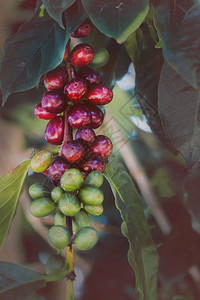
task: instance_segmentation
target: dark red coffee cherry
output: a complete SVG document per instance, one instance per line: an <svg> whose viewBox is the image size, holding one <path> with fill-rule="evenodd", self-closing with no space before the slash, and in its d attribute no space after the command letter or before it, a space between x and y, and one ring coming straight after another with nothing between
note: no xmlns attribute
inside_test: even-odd
<svg viewBox="0 0 200 300"><path fill-rule="evenodd" d="M93 25L91 21L87 18L71 35L72 37L77 38L81 38L87 36L91 31L93 27Z"/></svg>
<svg viewBox="0 0 200 300"><path fill-rule="evenodd" d="M73 79L65 86L64 91L65 94L71 102L75 102L79 101L86 95L87 91L87 86L85 81L79 78L74 78L76 79Z"/></svg>
<svg viewBox="0 0 200 300"><path fill-rule="evenodd" d="M89 173L93 171L97 170L102 173L105 171L106 164L104 160L102 158L95 156L90 156L90 157L87 161L82 164L82 169L84 172Z"/></svg>
<svg viewBox="0 0 200 300"><path fill-rule="evenodd" d="M53 90L55 91L49 91L43 95L42 102L41 101L42 108L46 109L48 112L53 113L59 113L63 112L66 106L67 102L65 97L63 93Z"/></svg>
<svg viewBox="0 0 200 300"><path fill-rule="evenodd" d="M89 84L101 84L102 82L102 80L100 74L96 71L88 67L82 67L82 69L81 67L77 73L77 76L84 79Z"/></svg>
<svg viewBox="0 0 200 300"><path fill-rule="evenodd" d="M76 67L80 67L87 66L92 60L94 56L94 51L92 47L87 44L83 43L84 44L79 44L73 48L72 53L71 51L71 56L70 60L72 65Z"/></svg>
<svg viewBox="0 0 200 300"><path fill-rule="evenodd" d="M49 121L49 122L46 127L45 134L45 139L46 139L48 143L56 145L60 145L61 144L63 140L64 130L64 122L62 117L57 117Z"/></svg>
<svg viewBox="0 0 200 300"><path fill-rule="evenodd" d="M61 177L64 173L64 172L70 168L70 164L62 157L58 156L52 162L49 168L49 176L55 181L59 181Z"/></svg>
<svg viewBox="0 0 200 300"><path fill-rule="evenodd" d="M56 116L56 114L53 114L47 111L46 109L42 108L41 103L40 103L36 105L34 109L34 112L35 116L41 119L48 120L54 119Z"/></svg>
<svg viewBox="0 0 200 300"><path fill-rule="evenodd" d="M104 118L104 115L101 109L98 107L92 104L88 103L86 104L89 109L89 110L91 114L91 121L89 125L91 128L95 129L99 127L100 127L103 122Z"/></svg>
<svg viewBox="0 0 200 300"><path fill-rule="evenodd" d="M90 148L91 153L92 153L101 157L104 158L108 156L109 156L112 151L113 147L111 140L106 136L102 135L99 135L95 137L95 139Z"/></svg>
<svg viewBox="0 0 200 300"><path fill-rule="evenodd" d="M105 86L101 85L96 85L91 87L85 98L90 102L96 105L104 105L110 103L113 97L113 93L112 90Z"/></svg>
<svg viewBox="0 0 200 300"><path fill-rule="evenodd" d="M67 72L62 68L58 67L52 70L47 73L46 74L44 80L44 84L47 90L50 91L56 89L60 89L64 87L67 82L68 78Z"/></svg>
<svg viewBox="0 0 200 300"><path fill-rule="evenodd" d="M88 127L84 126L85 127L82 127L76 132L75 139L78 140L80 139L81 141L89 143L93 143L95 138L95 134L94 130Z"/></svg>
<svg viewBox="0 0 200 300"><path fill-rule="evenodd" d="M87 106L84 104L76 103L78 104L73 105L69 111L68 114L68 121L71 126L76 129L78 129L89 124L91 120L91 115L89 110Z"/></svg>
<svg viewBox="0 0 200 300"><path fill-rule="evenodd" d="M62 148L62 154L70 163L74 163L81 160L83 156L84 152L84 149L82 145L79 141L75 140L71 140L64 144Z"/></svg>

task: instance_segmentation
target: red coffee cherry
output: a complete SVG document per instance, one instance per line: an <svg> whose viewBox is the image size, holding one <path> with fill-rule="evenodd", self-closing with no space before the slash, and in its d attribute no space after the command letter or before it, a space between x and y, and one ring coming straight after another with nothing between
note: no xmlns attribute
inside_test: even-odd
<svg viewBox="0 0 200 300"><path fill-rule="evenodd" d="M91 156L87 161L82 164L82 169L84 172L89 173L93 171L97 170L102 173L105 171L106 164L104 160L101 158L97 156Z"/></svg>
<svg viewBox="0 0 200 300"><path fill-rule="evenodd" d="M64 54L62 62L65 62L69 57L69 52L68 43L65 48Z"/></svg>
<svg viewBox="0 0 200 300"><path fill-rule="evenodd" d="M76 133L75 138L76 140L80 140L84 142L90 143L94 142L95 137L95 133L94 130L88 127L84 126L85 127L81 127Z"/></svg>
<svg viewBox="0 0 200 300"><path fill-rule="evenodd" d="M87 36L91 31L93 27L93 25L89 18L88 18L74 31L75 32L71 34L72 37L77 38L81 38Z"/></svg>
<svg viewBox="0 0 200 300"><path fill-rule="evenodd" d="M78 104L73 105L69 111L68 114L68 121L71 126L76 129L78 129L89 124L91 120L91 115L89 110L87 106L84 104L76 103Z"/></svg>
<svg viewBox="0 0 200 300"><path fill-rule="evenodd" d="M79 141L75 140L71 140L64 144L62 148L62 154L70 163L74 163L81 160L83 156L84 152L84 149L82 145Z"/></svg>
<svg viewBox="0 0 200 300"><path fill-rule="evenodd" d="M47 90L49 91L57 89L60 89L64 87L67 82L68 78L67 72L62 68L58 67L52 70L47 73L46 74L44 80L44 84Z"/></svg>
<svg viewBox="0 0 200 300"><path fill-rule="evenodd" d="M74 78L76 79L73 79L66 85L64 89L64 93L68 98L71 102L75 102L79 101L86 95L87 91L87 86L83 79L78 78Z"/></svg>
<svg viewBox="0 0 200 300"><path fill-rule="evenodd" d="M88 103L86 104L89 109L89 110L91 114L91 122L89 124L90 127L94 129L98 128L99 127L100 127L103 122L104 118L104 115L101 109L95 105Z"/></svg>
<svg viewBox="0 0 200 300"><path fill-rule="evenodd" d="M105 86L101 85L96 85L91 87L85 98L90 102L96 105L104 105L110 103L113 98L113 94L112 90Z"/></svg>
<svg viewBox="0 0 200 300"><path fill-rule="evenodd" d="M52 162L49 168L49 176L55 181L59 181L64 172L70 168L70 164L62 157L58 156Z"/></svg>
<svg viewBox="0 0 200 300"><path fill-rule="evenodd" d="M107 136L101 135L99 135L95 137L95 139L90 148L91 153L92 153L101 157L102 158L104 158L108 156L112 152L113 146L111 141Z"/></svg>
<svg viewBox="0 0 200 300"><path fill-rule="evenodd" d="M49 91L43 95L42 102L41 101L42 108L46 109L48 112L53 113L59 113L63 112L67 104L66 98L65 97L63 93L53 90L55 91Z"/></svg>
<svg viewBox="0 0 200 300"><path fill-rule="evenodd" d="M64 130L64 122L62 117L56 117L50 121L49 122L46 127L45 134L45 139L46 139L48 143L56 145L60 145L61 144L63 140Z"/></svg>
<svg viewBox="0 0 200 300"><path fill-rule="evenodd" d="M80 67L87 66L92 60L94 56L94 51L92 47L87 44L83 43L84 44L79 44L73 48L72 53L71 51L71 56L70 60L72 65L76 67Z"/></svg>
<svg viewBox="0 0 200 300"><path fill-rule="evenodd" d="M82 67L82 69L81 67L77 73L77 76L85 80L89 84L101 84L102 82L102 80L100 74L96 71L88 67Z"/></svg>
<svg viewBox="0 0 200 300"><path fill-rule="evenodd" d="M53 114L49 112L43 108L42 109L41 103L40 103L36 105L34 109L34 112L35 116L41 119L48 120L54 119L56 116L56 114Z"/></svg>

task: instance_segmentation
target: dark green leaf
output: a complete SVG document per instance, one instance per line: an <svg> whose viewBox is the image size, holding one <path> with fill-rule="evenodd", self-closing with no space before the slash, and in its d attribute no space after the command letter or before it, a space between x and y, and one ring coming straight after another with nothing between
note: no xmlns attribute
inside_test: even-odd
<svg viewBox="0 0 200 300"><path fill-rule="evenodd" d="M171 142L174 148L181 152L185 159L187 160L188 164L192 164L199 159L200 147L200 129L199 116L200 98L197 91L193 88L178 74L165 62L161 73L158 92L159 98L158 107L159 113L163 128L167 137Z"/></svg>
<svg viewBox="0 0 200 300"><path fill-rule="evenodd" d="M57 1L42 0L43 3L50 17L51 17L56 21L57 21L59 25L63 28L64 28L62 19L62 15L65 10L73 4L76 0L55 0Z"/></svg>
<svg viewBox="0 0 200 300"><path fill-rule="evenodd" d="M128 254L129 262L135 271L136 281L136 286L135 293L138 300L157 300L157 282L158 260L157 250L151 236L147 222L145 217L141 198L137 192L136 188L131 178L126 171L121 163L112 157L111 157L106 169L106 177L110 183L116 200L116 205L120 212L123 220L122 229L123 234L128 237L130 248Z"/></svg>
<svg viewBox="0 0 200 300"><path fill-rule="evenodd" d="M22 190L23 184L30 166L30 160L27 160L14 169L8 172L2 177L0 179L0 247L1 247L8 232L10 225L12 221L15 210L16 209L19 197Z"/></svg>
<svg viewBox="0 0 200 300"><path fill-rule="evenodd" d="M67 267L66 270L51 276L44 275L31 270L23 266L11 263L3 262L0 265L0 299L15 300L26 300L28 296L38 289L45 286L47 282L52 281L59 280L67 275L68 271Z"/></svg>
<svg viewBox="0 0 200 300"><path fill-rule="evenodd" d="M36 11L32 19L25 23L15 35L8 39L5 45L3 60L2 59L0 74L1 81L0 82L3 95L3 105L6 101L8 96L12 93L30 89L38 83L40 76L50 70L54 69L62 60L66 44L72 32L83 22L86 17L84 10L80 2L78 1L64 12L64 18L66 30L61 29L59 25L45 12L44 17L39 18L39 10Z"/></svg>
<svg viewBox="0 0 200 300"><path fill-rule="evenodd" d="M82 0L83 5L86 10L92 21L99 30L105 34L114 38L120 43L124 42L128 36L140 26L144 19L148 11L149 5L149 0L128 0L124 1L118 0L111 1L103 0Z"/></svg>
<svg viewBox="0 0 200 300"><path fill-rule="evenodd" d="M166 60L174 70L175 70L191 85L196 89L200 83L200 37L199 33L200 23L200 5L193 5L195 1L188 1L180 0L172 1L160 0L155 8L155 21L163 46L163 53Z"/></svg>
<svg viewBox="0 0 200 300"><path fill-rule="evenodd" d="M131 34L127 39L125 43L125 47L130 57L133 62L135 69L137 68L138 61L139 59L139 55L141 51L143 37L143 33L141 29L139 28Z"/></svg>

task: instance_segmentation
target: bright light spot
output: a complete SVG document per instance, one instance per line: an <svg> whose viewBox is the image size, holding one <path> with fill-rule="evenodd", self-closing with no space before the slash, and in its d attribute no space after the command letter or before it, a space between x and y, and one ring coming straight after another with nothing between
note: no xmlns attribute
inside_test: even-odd
<svg viewBox="0 0 200 300"><path fill-rule="evenodd" d="M135 116L131 116L130 118L133 123L140 129L148 133L152 133L152 132L148 124L147 125L147 120L145 116L143 116L143 120L142 121L139 117Z"/></svg>
<svg viewBox="0 0 200 300"><path fill-rule="evenodd" d="M117 84L120 88L121 89L126 91L129 90L133 89L135 86L135 70L132 62L129 66L128 71L120 80L116 81Z"/></svg>

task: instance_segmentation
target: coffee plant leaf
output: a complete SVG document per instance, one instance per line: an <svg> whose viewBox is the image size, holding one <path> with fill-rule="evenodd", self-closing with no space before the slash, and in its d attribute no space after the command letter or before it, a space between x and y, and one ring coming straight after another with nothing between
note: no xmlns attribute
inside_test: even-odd
<svg viewBox="0 0 200 300"><path fill-rule="evenodd" d="M28 296L35 292L38 289L45 286L47 282L59 280L65 277L68 273L68 269L60 272L56 273L56 275L44 275L36 272L23 266L11 263L5 262L0 262L0 278L1 276L0 285L0 299L7 299L12 300L10 299L21 300L26 300Z"/></svg>
<svg viewBox="0 0 200 300"><path fill-rule="evenodd" d="M137 191L135 186L131 178L124 168L123 164L111 155L110 162L106 168L106 177L111 186L115 199L116 206L120 212L123 222L121 228L123 233L128 239L130 247L128 253L128 259L135 272L136 280L135 295L138 300L157 300L157 282L158 258L157 249L152 239L148 224L145 217L141 198Z"/></svg>
<svg viewBox="0 0 200 300"><path fill-rule="evenodd" d="M142 30L139 28L135 31L126 39L125 44L126 51L127 51L134 65L134 66L136 70L137 66L140 54L142 48L143 34Z"/></svg>
<svg viewBox="0 0 200 300"><path fill-rule="evenodd" d="M63 24L62 17L63 12L75 2L75 0L55 0L57 1L42 0L43 3L50 17L54 19L60 26L60 27L64 29L65 28Z"/></svg>
<svg viewBox="0 0 200 300"><path fill-rule="evenodd" d="M200 84L200 38L199 34L200 22L200 5L198 4L194 5L194 1L176 0L172 6L170 1L161 0L157 3L155 9L155 24L162 42L163 53L166 60L174 70L192 86L197 89Z"/></svg>
<svg viewBox="0 0 200 300"><path fill-rule="evenodd" d="M200 128L199 117L200 99L198 91L188 84L169 64L165 62L163 66L160 78L158 90L158 111L166 137L170 140L174 148L180 152L186 160L189 166L195 163L199 159L200 147Z"/></svg>
<svg viewBox="0 0 200 300"><path fill-rule="evenodd" d="M129 35L139 27L145 18L148 12L149 6L149 0L127 0L129 1L119 0L110 1L104 0L82 0L83 5L89 16L91 20L99 30L105 34L114 38L120 43L124 42Z"/></svg>
<svg viewBox="0 0 200 300"><path fill-rule="evenodd" d="M8 172L2 177L0 179L0 247L1 247L5 239L8 232L15 212L17 205L23 186L24 181L26 177L28 170L30 166L30 160L26 160L26 161L20 164L19 166L12 170Z"/></svg>
<svg viewBox="0 0 200 300"><path fill-rule="evenodd" d="M5 44L4 53L0 69L0 86L2 90L3 98L3 105L11 93L27 90L37 85L41 76L42 75L58 66L62 61L66 44L68 41L72 32L85 20L86 14L82 6L81 2L77 1L65 11L63 16L65 22L66 30L64 30L58 25L56 21L49 17L49 16L45 10L43 17L39 17L39 9L37 9L34 15L30 20L20 27L18 32L7 40Z"/></svg>

